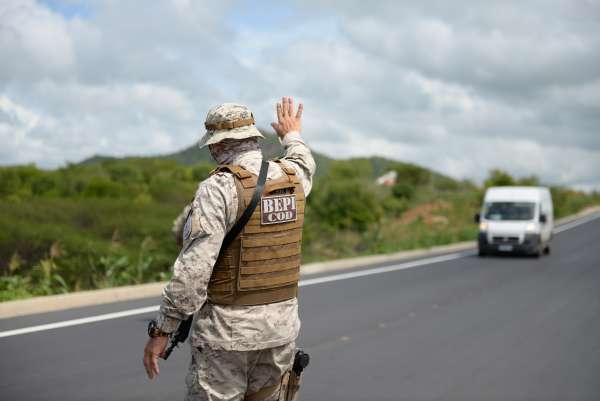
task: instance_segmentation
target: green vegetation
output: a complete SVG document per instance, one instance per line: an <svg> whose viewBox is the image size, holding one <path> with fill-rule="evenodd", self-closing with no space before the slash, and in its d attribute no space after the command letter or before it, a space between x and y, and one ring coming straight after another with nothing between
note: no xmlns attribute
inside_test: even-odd
<svg viewBox="0 0 600 401"><path fill-rule="evenodd" d="M173 161L145 159L108 160L96 165L69 166L55 171L43 171L31 166L0 168L0 180L3 190L0 201L0 300L33 295L40 295L162 280L168 276L169 266L177 252L170 233L171 222L193 195L198 181L204 179L212 169L211 165L182 166Z"/></svg>
<svg viewBox="0 0 600 401"><path fill-rule="evenodd" d="M49 171L41 170L32 165L0 168L0 301L43 295L164 280L170 276L170 267L178 252L170 231L173 220L192 197L199 181L207 177L212 168L205 151L191 148L176 154L162 157L121 159L94 157L80 164ZM319 170L308 204L303 249L305 262L417 248L473 239L476 233L473 215L479 207L484 190L467 181L458 181L415 165L378 158L367 158L338 161L316 153ZM600 194L586 194L564 188L552 188L557 217L573 213L591 204L600 204ZM503 172L494 170L484 185L537 185L537 178L516 179ZM375 177L391 170L397 171L398 183L390 187L375 185ZM271 158L282 151L273 137L266 139L264 152Z"/></svg>

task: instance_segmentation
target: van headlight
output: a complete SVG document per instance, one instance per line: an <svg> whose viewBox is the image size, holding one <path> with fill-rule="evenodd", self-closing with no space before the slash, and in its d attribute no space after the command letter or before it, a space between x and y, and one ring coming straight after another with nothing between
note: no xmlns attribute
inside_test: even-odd
<svg viewBox="0 0 600 401"><path fill-rule="evenodd" d="M526 231L529 232L534 232L538 229L537 228L536 224L532 223L528 223L526 227Z"/></svg>
<svg viewBox="0 0 600 401"><path fill-rule="evenodd" d="M487 231L488 227L488 223L486 222L481 222L479 226L480 231Z"/></svg>

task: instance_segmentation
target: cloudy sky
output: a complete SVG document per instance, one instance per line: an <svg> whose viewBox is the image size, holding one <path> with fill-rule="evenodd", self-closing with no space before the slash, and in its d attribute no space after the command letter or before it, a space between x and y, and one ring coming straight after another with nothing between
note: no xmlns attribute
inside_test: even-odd
<svg viewBox="0 0 600 401"><path fill-rule="evenodd" d="M313 148L334 157L380 155L424 165L455 177L481 180L491 168L502 168L520 176L536 174L546 182L600 191L600 0L542 1L360 1L356 0L310 1L163 1L1 0L0 9L0 165L34 163L42 167L56 167L94 155L143 155L165 153L185 148L199 139L207 108L224 101L237 101L252 107L259 125L267 128L274 117L274 102L281 95L294 95L305 103L304 137Z"/></svg>

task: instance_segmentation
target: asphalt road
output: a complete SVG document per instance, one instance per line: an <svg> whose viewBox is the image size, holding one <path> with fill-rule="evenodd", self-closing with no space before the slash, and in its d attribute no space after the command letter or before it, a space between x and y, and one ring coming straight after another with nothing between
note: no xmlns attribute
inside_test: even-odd
<svg viewBox="0 0 600 401"><path fill-rule="evenodd" d="M311 354L312 362L305 374L301 398L306 401L427 400L544 400L600 400L600 218L556 235L551 255L539 259L520 257L496 257L478 258L471 252L450 257L445 261L360 277L340 276L335 280L304 285L300 290L303 326L299 343ZM182 400L189 353L187 346L175 351L170 360L162 362L160 379L151 382L146 379L141 362L146 323L154 314L144 314L82 325L0 338L0 400ZM157 300L145 300L58 312L35 316L0 320L0 333L13 329L157 304Z"/></svg>

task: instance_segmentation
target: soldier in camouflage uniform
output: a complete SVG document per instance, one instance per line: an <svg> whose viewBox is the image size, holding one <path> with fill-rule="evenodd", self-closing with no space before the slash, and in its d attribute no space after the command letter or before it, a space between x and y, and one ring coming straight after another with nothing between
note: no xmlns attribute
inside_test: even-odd
<svg viewBox="0 0 600 401"><path fill-rule="evenodd" d="M300 327L297 298L269 304L248 306L215 304L207 302L209 282L225 235L234 226L238 213L238 194L233 174L226 171L219 171L200 183L185 220L185 227L181 231L182 218L175 222L174 229L182 233L183 249L174 263L172 279L163 290L163 300L157 320L158 331L165 334L173 333L182 321L192 314L197 313L191 335L192 360L186 381L188 390L186 400L242 400L264 388L277 384L293 362L296 340ZM284 98L277 105L278 122L272 124L286 152L280 163L269 162L267 181L279 179L292 169L306 196L311 190L316 165L310 151L300 136L302 103L295 112L292 98ZM208 130L200 142L200 147L209 146L211 154L217 163L238 166L257 176L263 159L257 139L263 137L253 124L230 129ZM229 103L210 109L206 121L207 127L224 122L245 121L254 117L246 107ZM144 351L144 366L150 379L159 374L158 357L164 352L169 337L158 335L149 340ZM263 400L277 400L279 392L275 392Z"/></svg>

